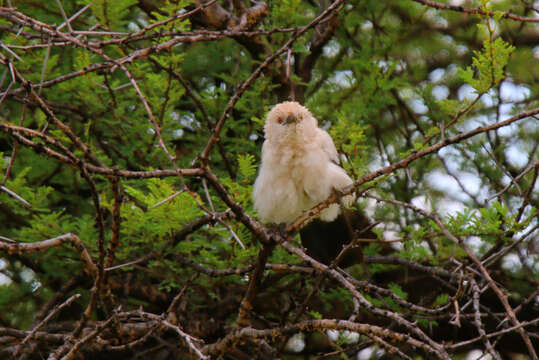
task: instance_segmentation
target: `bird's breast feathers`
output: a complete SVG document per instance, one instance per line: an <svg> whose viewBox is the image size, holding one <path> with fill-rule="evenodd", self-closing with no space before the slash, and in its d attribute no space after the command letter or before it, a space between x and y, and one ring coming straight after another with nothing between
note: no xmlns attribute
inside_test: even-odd
<svg viewBox="0 0 539 360"><path fill-rule="evenodd" d="M326 137L314 139L308 141L273 144L266 141L263 146L261 167L258 178L255 183L253 195L255 208L263 221L274 223L290 223L305 211L328 198L333 189L341 189L351 184L352 181L341 167L333 163L333 158L337 155L327 151L327 147L334 147L328 134L324 132ZM330 221L339 215L339 206L335 204L323 210L320 216L322 220Z"/></svg>

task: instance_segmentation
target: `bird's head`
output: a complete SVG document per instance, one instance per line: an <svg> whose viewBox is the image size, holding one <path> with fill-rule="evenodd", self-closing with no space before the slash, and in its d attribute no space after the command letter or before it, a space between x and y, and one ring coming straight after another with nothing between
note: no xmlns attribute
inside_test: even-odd
<svg viewBox="0 0 539 360"><path fill-rule="evenodd" d="M264 129L266 139L277 142L288 141L295 139L301 140L306 137L310 137L317 127L317 121L311 114L307 108L296 102L287 101L276 105L268 113Z"/></svg>

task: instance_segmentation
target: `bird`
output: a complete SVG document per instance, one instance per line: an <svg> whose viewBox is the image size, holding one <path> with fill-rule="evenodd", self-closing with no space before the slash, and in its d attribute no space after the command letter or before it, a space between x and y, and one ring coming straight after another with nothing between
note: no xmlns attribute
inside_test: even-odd
<svg viewBox="0 0 539 360"><path fill-rule="evenodd" d="M264 127L264 142L262 148L261 163L253 189L253 206L263 223L279 225L289 225L307 210L328 199L333 192L339 192L354 182L340 165L338 153L330 134L318 126L318 122L306 107L294 101L286 101L276 105L268 112ZM370 220L360 211L353 208L357 197L352 193L341 197L339 203L334 203L325 208L300 229L301 242L311 257L327 265L331 264L337 257L345 245L349 243L361 231L360 237L377 238L371 230ZM359 247L349 249L345 256L341 256L339 266L346 267L362 261L362 253Z"/></svg>

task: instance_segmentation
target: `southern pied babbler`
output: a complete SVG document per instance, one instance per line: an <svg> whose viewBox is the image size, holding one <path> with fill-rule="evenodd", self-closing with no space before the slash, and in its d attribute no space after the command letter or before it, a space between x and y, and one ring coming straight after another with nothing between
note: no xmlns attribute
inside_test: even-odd
<svg viewBox="0 0 539 360"><path fill-rule="evenodd" d="M316 205L328 199L332 192L339 191L354 183L339 164L339 157L332 139L326 131L318 127L317 121L305 107L296 102L287 101L276 105L268 113L264 128L265 140L262 149L262 161L253 191L254 206L263 222L279 225L290 224L302 214ZM300 230L301 241L310 256L326 264L330 264L339 254L344 246L356 237L367 238L377 238L370 230L370 222L359 210L349 208L355 204L355 194L342 196L339 203L330 204ZM353 247L341 259L338 266L345 267L362 261L361 247Z"/></svg>

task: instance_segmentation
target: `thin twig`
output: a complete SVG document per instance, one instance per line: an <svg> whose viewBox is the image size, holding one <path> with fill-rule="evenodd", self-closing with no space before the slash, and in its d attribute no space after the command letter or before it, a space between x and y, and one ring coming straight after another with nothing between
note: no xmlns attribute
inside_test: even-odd
<svg viewBox="0 0 539 360"><path fill-rule="evenodd" d="M51 248L59 246L65 243L71 243L79 252L81 257L85 262L87 266L86 269L90 274L95 275L97 271L97 268L83 243L78 236L72 233L68 233L57 237L37 242L15 242L17 243L9 242L4 242L0 241L0 250L4 250L11 254L15 253L20 254L29 253L33 253L47 250Z"/></svg>
<svg viewBox="0 0 539 360"><path fill-rule="evenodd" d="M418 3L439 9L445 10L449 10L459 12L470 14L475 14L488 15L490 18L496 15L493 11L486 11L480 8L468 8L458 5L444 4L429 0L411 0ZM502 13L502 18L505 18L517 21L526 22L539 22L539 18L536 17L532 18L520 16L507 11Z"/></svg>
<svg viewBox="0 0 539 360"><path fill-rule="evenodd" d="M23 345L26 343L33 337L37 330L38 330L65 307L69 305L81 296L80 294L74 294L61 304L56 306L49 313L43 320L34 327L32 329L19 345ZM21 346L15 351L14 356L15 358L18 354Z"/></svg>

